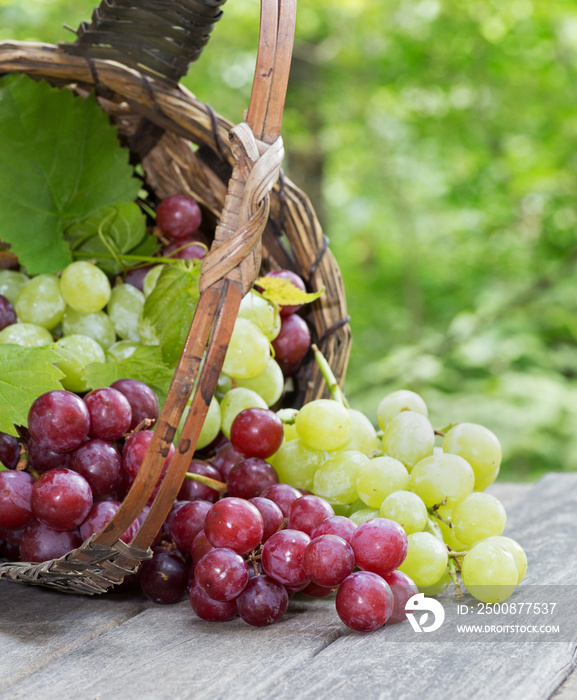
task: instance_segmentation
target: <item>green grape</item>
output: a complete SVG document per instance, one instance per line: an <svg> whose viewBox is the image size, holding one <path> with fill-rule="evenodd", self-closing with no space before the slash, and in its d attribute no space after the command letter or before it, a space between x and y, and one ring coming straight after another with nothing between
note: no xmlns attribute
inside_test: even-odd
<svg viewBox="0 0 577 700"><path fill-rule="evenodd" d="M332 507L334 511L335 515L340 515L345 517L349 517L351 513L351 506L347 504L344 505L332 504Z"/></svg>
<svg viewBox="0 0 577 700"><path fill-rule="evenodd" d="M90 313L85 313L77 311L69 307L66 307L62 321L62 329L64 335L82 335L90 337L97 341L106 351L116 340L116 334L112 322L106 313L102 311Z"/></svg>
<svg viewBox="0 0 577 700"><path fill-rule="evenodd" d="M137 332L141 342L143 345L154 346L159 345L159 340L154 327L148 318L144 318L142 315L138 318L137 325Z"/></svg>
<svg viewBox="0 0 577 700"><path fill-rule="evenodd" d="M62 319L65 308L65 303L60 292L59 279L54 275L42 274L34 277L23 285L15 301L14 306L19 321L23 323L29 323L44 327L49 330L53 329Z"/></svg>
<svg viewBox="0 0 577 700"><path fill-rule="evenodd" d="M237 318L235 324L223 365L222 371L235 379L247 379L255 377L265 370L270 357L270 344L266 337L252 321L244 318Z"/></svg>
<svg viewBox="0 0 577 700"><path fill-rule="evenodd" d="M277 415L283 423L284 435L284 441L287 442L299 438L296 431L295 420L299 410L292 408L284 408L277 411Z"/></svg>
<svg viewBox="0 0 577 700"><path fill-rule="evenodd" d="M114 343L108 348L106 353L107 361L112 362L118 362L127 359L133 355L137 348L141 347L141 344L137 342L129 340L122 340Z"/></svg>
<svg viewBox="0 0 577 700"><path fill-rule="evenodd" d="M221 373L218 380L215 395L218 400L221 401L225 394L233 388L233 380L227 374Z"/></svg>
<svg viewBox="0 0 577 700"><path fill-rule="evenodd" d="M519 573L513 556L507 548L498 543L483 540L475 544L464 557L462 564L462 580L469 593L478 600L488 603L497 603L506 600L513 592L519 580Z"/></svg>
<svg viewBox="0 0 577 700"><path fill-rule="evenodd" d="M243 410L247 408L268 408L265 401L255 392L249 389L238 387L232 389L225 394L220 404L222 420L221 429L226 437L230 439L230 430L235 417Z"/></svg>
<svg viewBox="0 0 577 700"><path fill-rule="evenodd" d="M401 525L407 534L423 531L427 525L428 517L427 509L421 498L415 493L405 490L398 490L389 494L382 503L380 510L380 516L394 521Z"/></svg>
<svg viewBox="0 0 577 700"><path fill-rule="evenodd" d="M462 458L456 455L448 454L438 454L425 458L416 464L411 473L411 489L422 498L428 508L445 501L447 505L453 505L471 492L474 484L474 473L470 465Z"/></svg>
<svg viewBox="0 0 577 700"><path fill-rule="evenodd" d="M452 513L452 522L455 536L464 544L469 545L492 536L501 535L506 525L506 512L500 501L489 493L472 492L454 506Z"/></svg>
<svg viewBox="0 0 577 700"><path fill-rule="evenodd" d="M274 467L281 482L289 484L297 488L312 490L314 475L325 459L325 453L310 448L303 444L301 440L297 438L283 443L279 449L272 458L268 460Z"/></svg>
<svg viewBox="0 0 577 700"><path fill-rule="evenodd" d="M312 492L334 505L344 505L352 503L357 499L356 483L359 469L369 460L365 455L357 451L342 451L328 458L315 472Z"/></svg>
<svg viewBox="0 0 577 700"><path fill-rule="evenodd" d="M372 508L379 508L387 496L396 491L409 489L410 477L405 466L394 458L386 456L372 458L360 469L357 482L357 491L360 498L365 504Z"/></svg>
<svg viewBox="0 0 577 700"><path fill-rule="evenodd" d="M428 532L416 532L408 535L408 550L406 558L398 568L412 579L417 586L431 586L437 583L442 576L448 564L448 553L445 544Z"/></svg>
<svg viewBox="0 0 577 700"><path fill-rule="evenodd" d="M212 397L211 402L197 442L196 449L202 449L211 443L217 436L220 431L221 423L221 413L220 406L216 398ZM177 444L183 429L192 400L192 398L188 403L186 408L181 417L178 428L175 435L174 443Z"/></svg>
<svg viewBox="0 0 577 700"><path fill-rule="evenodd" d="M439 581L432 585L428 586L419 586L418 591L428 597L433 597L440 594L443 591L449 586L451 582L450 571L448 565L444 572Z"/></svg>
<svg viewBox="0 0 577 700"><path fill-rule="evenodd" d="M268 340L272 342L279 334L281 326L280 314L278 305L271 303L255 292L251 291L242 299L238 313L238 316L249 320L256 324Z"/></svg>
<svg viewBox="0 0 577 700"><path fill-rule="evenodd" d="M380 517L379 510L365 507L365 508L357 510L353 512L349 515L349 518L358 525L360 525L365 522L372 519Z"/></svg>
<svg viewBox="0 0 577 700"><path fill-rule="evenodd" d="M459 423L449 430L446 434L443 441L443 450L448 453L456 454L467 460L472 467L475 475L475 490L482 491L495 480L498 474L502 457L502 450L499 441L493 432L481 425L470 423Z"/></svg>
<svg viewBox="0 0 577 700"><path fill-rule="evenodd" d="M265 401L269 407L277 403L283 394L284 388L284 377L281 368L274 358L270 358L267 363L264 370L259 374L252 378L246 379L237 378L236 381L237 386L247 388L252 390L259 394Z"/></svg>
<svg viewBox="0 0 577 700"><path fill-rule="evenodd" d="M445 542L450 549L456 551L462 551L467 549L467 545L462 542L456 537L452 523L452 519L453 505L439 507L436 511L442 520L433 517L435 522L440 529Z"/></svg>
<svg viewBox="0 0 577 700"><path fill-rule="evenodd" d="M319 450L335 451L345 447L350 439L352 431L352 421L345 407L336 401L328 399L318 399L305 404L300 410L296 418L296 429L299 437L309 447Z"/></svg>
<svg viewBox="0 0 577 700"><path fill-rule="evenodd" d="M159 277L161 273L166 266L165 264L159 264L150 269L149 271L145 276L143 282L143 293L145 298L149 297L156 285Z"/></svg>
<svg viewBox="0 0 577 700"><path fill-rule="evenodd" d="M50 332L44 327L28 323L15 323L4 328L0 333L0 344L12 344L19 345L23 347L39 347L49 345L53 342L53 338Z"/></svg>
<svg viewBox="0 0 577 700"><path fill-rule="evenodd" d="M504 536L491 536L486 539L485 542L499 545L508 550L514 558L518 572L518 583L522 582L527 570L527 557L523 549L520 544L511 538Z"/></svg>
<svg viewBox="0 0 577 700"><path fill-rule="evenodd" d="M102 310L109 301L111 293L110 283L105 273L95 265L88 262L78 261L70 264L63 270L60 282L60 291L67 305L77 311L85 313L92 313Z"/></svg>
<svg viewBox="0 0 577 700"><path fill-rule="evenodd" d="M85 370L88 365L95 362L106 362L104 351L97 341L89 337L80 335L69 335L58 340L55 345L62 358L56 364L65 376L61 381L63 388L73 392L85 392L90 388L86 381Z"/></svg>
<svg viewBox="0 0 577 700"><path fill-rule="evenodd" d="M428 419L420 413L409 411L403 411L392 418L385 429L382 440L384 452L405 464L409 470L418 462L433 453L434 445L434 431Z"/></svg>
<svg viewBox="0 0 577 700"><path fill-rule="evenodd" d="M117 335L122 339L139 342L138 325L138 320L143 311L144 301L144 296L141 291L132 285L123 283L113 287L107 308L108 314L114 326Z"/></svg>
<svg viewBox="0 0 577 700"><path fill-rule="evenodd" d="M352 423L352 430L351 437L345 448L348 450L356 450L368 455L379 448L379 441L375 429L369 419L360 411L353 409L347 409Z"/></svg>
<svg viewBox="0 0 577 700"><path fill-rule="evenodd" d="M12 304L14 304L19 292L25 283L29 281L29 277L25 274L17 271L0 269L0 294L7 298Z"/></svg>
<svg viewBox="0 0 577 700"><path fill-rule="evenodd" d="M398 414L408 410L428 417L428 412L427 407L423 399L417 393L407 390L399 390L384 397L381 401L377 409L377 421L380 428L385 430L390 421Z"/></svg>

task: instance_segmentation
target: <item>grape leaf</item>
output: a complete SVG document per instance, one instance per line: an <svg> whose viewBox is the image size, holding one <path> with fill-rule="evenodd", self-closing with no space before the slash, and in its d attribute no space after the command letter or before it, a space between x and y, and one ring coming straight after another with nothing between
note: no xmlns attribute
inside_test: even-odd
<svg viewBox="0 0 577 700"><path fill-rule="evenodd" d="M191 324L199 297L199 287L200 265L180 260L176 265L167 265L162 271L154 289L145 302L143 313L143 317L151 322L159 339L164 361L171 366L175 366L179 359Z"/></svg>
<svg viewBox="0 0 577 700"><path fill-rule="evenodd" d="M126 267L130 267L130 263L123 265L118 259L107 257L111 255L132 254L152 255L158 246L158 239L146 233L146 216L135 202L119 202L114 205L102 207L86 217L71 224L65 231L65 237L72 247L74 257L85 259L89 257L98 259L99 266L110 275L118 274Z"/></svg>
<svg viewBox="0 0 577 700"><path fill-rule="evenodd" d="M84 99L67 90L60 90L22 75L9 75L0 80L0 239L9 244L29 274L56 273L72 261L71 252L63 237L63 229L73 221L84 217L102 206L135 199L141 186L128 163L128 152L120 146L115 130L93 96Z"/></svg>
<svg viewBox="0 0 577 700"><path fill-rule="evenodd" d="M53 364L60 358L57 352L48 347L30 348L10 344L0 345L0 430L11 435L17 436L15 425L27 426L27 417L31 405L36 398L45 392L63 389L59 380L65 375Z"/></svg>
<svg viewBox="0 0 577 700"><path fill-rule="evenodd" d="M92 389L107 387L118 379L129 378L142 381L155 391L162 406L166 397L175 370L163 364L161 349L156 346L141 346L129 357L122 360L103 363L92 363L86 366L85 378L88 386Z"/></svg>
<svg viewBox="0 0 577 700"><path fill-rule="evenodd" d="M260 292L265 299L269 301L274 302L281 306L303 304L311 302L317 299L326 291L324 286L318 291L311 293L305 292L299 289L288 280L280 277L261 277L256 280L255 285L260 288Z"/></svg>

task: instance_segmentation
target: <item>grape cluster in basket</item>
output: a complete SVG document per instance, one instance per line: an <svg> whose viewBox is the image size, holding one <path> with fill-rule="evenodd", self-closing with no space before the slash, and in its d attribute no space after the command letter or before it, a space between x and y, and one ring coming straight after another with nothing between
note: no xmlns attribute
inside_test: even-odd
<svg viewBox="0 0 577 700"><path fill-rule="evenodd" d="M201 619L223 621L238 615L251 625L264 626L281 619L293 594L336 598L337 614L352 629L368 630L405 619L404 603L418 591L434 596L461 579L468 592L484 602L499 602L510 596L525 574L527 562L521 545L503 535L507 516L501 503L485 490L496 478L501 464L501 447L495 435L483 426L462 422L434 431L424 399L410 391L398 391L382 398L374 423L359 411L350 408L323 356L314 345L313 352L333 397L311 401L299 409L278 407L291 379L311 349L310 330L298 311L308 299L301 278L288 270L272 271L243 299L221 374L185 481L153 547L153 556L125 586L137 581L145 595L159 603L175 603L188 592L193 609ZM33 403L19 438L0 432L0 555L11 561L39 562L62 556L103 527L118 509L142 465L159 409L156 393L142 381L128 377L89 392L89 369L100 364L125 362L141 348L159 343L142 310L166 269L168 258L176 256L194 266L206 253L198 206L186 197L173 196L159 205L155 222L165 243L160 252L165 262L135 267L115 282L93 262L74 262L57 275L38 275L29 279L23 270L0 270L0 345L57 346L63 389L42 394ZM263 294L269 282L280 279L282 303ZM146 515L147 507L122 537L129 543ZM166 457L165 474L175 448Z"/></svg>

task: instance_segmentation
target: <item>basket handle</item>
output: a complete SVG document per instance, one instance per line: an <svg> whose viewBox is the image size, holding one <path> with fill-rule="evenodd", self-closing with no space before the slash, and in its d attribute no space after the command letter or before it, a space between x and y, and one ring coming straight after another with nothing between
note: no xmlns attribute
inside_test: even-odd
<svg viewBox="0 0 577 700"><path fill-rule="evenodd" d="M179 0L173 3L162 0L102 0L99 6L95 8L90 22L82 22L76 31L77 38L74 43L61 43L60 48L69 54L80 55L90 59L112 60L174 86L187 73L191 63L198 59L211 34L215 24L222 16L221 6L226 0Z"/></svg>
<svg viewBox="0 0 577 700"><path fill-rule="evenodd" d="M193 398L176 452L148 514L131 545L137 551L149 546L165 519L180 488L194 451L222 366L242 296L255 280L245 277L253 262L245 256L234 268L213 281L206 283L204 264L201 280L201 295L180 361L142 466L130 491L115 516L91 542L95 545L113 546L133 521L135 513L141 512L160 476L163 464L181 417L192 393ZM271 152L279 165L282 154L282 142L279 136L292 50L295 18L295 0L261 0L261 25L255 82L245 124L237 128L236 142L238 159L233 171L222 219L215 238L225 246L227 240L236 237L242 241L249 233L254 237L251 245L259 257L260 236L268 217L268 190L262 194L263 187L249 191L246 185L260 152L264 150L263 161ZM247 131L252 132L261 143L254 141L251 147ZM115 563L130 566L130 560L122 556ZM272 187L275 178L270 177L268 188ZM263 144L273 144L267 150Z"/></svg>

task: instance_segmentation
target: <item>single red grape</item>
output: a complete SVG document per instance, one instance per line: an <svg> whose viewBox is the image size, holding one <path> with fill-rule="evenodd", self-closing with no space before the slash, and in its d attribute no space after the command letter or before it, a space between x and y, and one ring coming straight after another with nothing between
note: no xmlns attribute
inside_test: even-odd
<svg viewBox="0 0 577 700"><path fill-rule="evenodd" d="M288 524L288 528L302 531L311 536L312 531L325 520L335 515L332 507L325 499L312 495L306 495L297 499L292 503L289 511Z"/></svg>
<svg viewBox="0 0 577 700"><path fill-rule="evenodd" d="M44 394L34 401L29 411L28 418L28 428L31 436L42 447L58 452L68 452L77 448L87 438L90 427L90 420L88 410L83 400L74 393L62 390L55 390Z"/></svg>
<svg viewBox="0 0 577 700"><path fill-rule="evenodd" d="M69 452L63 453L48 449L42 446L31 437L27 445L29 461L34 470L40 473L55 468L70 468L73 452Z"/></svg>
<svg viewBox="0 0 577 700"><path fill-rule="evenodd" d="M155 423L158 417L159 409L159 403L158 398L154 390L144 383L138 380L126 378L118 380L111 384L111 388L118 390L126 397L131 407L132 413L132 419L129 428L132 432L145 419L152 421L151 426Z"/></svg>
<svg viewBox="0 0 577 700"><path fill-rule="evenodd" d="M284 435L283 423L273 410L260 408L247 408L242 411L234 418L231 428L230 437L233 447L247 457L257 457L264 459L274 454L281 446Z"/></svg>
<svg viewBox="0 0 577 700"><path fill-rule="evenodd" d="M311 540L307 534L296 530L280 530L271 536L263 546L261 556L261 562L265 573L280 583L290 586L296 586L305 585L310 580L304 569L304 553Z"/></svg>
<svg viewBox="0 0 577 700"><path fill-rule="evenodd" d="M200 208L196 202L187 196L177 194L165 198L158 206L156 212L156 224L165 235L172 239L181 239L191 235L199 228L202 218L202 214Z"/></svg>
<svg viewBox="0 0 577 700"><path fill-rule="evenodd" d="M56 530L38 521L33 521L25 528L20 544L20 553L22 561L31 562L42 562L61 557L82 544L81 536L76 528L69 531Z"/></svg>
<svg viewBox="0 0 577 700"><path fill-rule="evenodd" d="M287 484L282 483L280 484L275 484L265 489L260 495L265 498L271 500L279 506L283 514L283 517L288 518L291 505L295 500L301 497L301 494L299 490Z"/></svg>
<svg viewBox="0 0 577 700"><path fill-rule="evenodd" d="M190 585L189 594L189 599L193 610L198 617L206 621L211 621L218 622L231 620L238 614L237 607L237 600L225 601L217 601L210 598L195 579Z"/></svg>
<svg viewBox="0 0 577 700"><path fill-rule="evenodd" d="M26 526L32 519L31 499L35 482L34 478L26 472L9 470L10 471L0 471L0 527L16 529Z"/></svg>
<svg viewBox="0 0 577 700"><path fill-rule="evenodd" d="M216 502L207 514L204 527L207 538L216 547L228 547L242 555L246 554L254 549L262 540L264 529L263 519L258 509L251 502L235 497L228 497Z"/></svg>
<svg viewBox="0 0 577 700"><path fill-rule="evenodd" d="M153 558L142 563L139 577L141 589L144 595L154 602L162 604L172 604L177 602L185 595L188 584L188 566L182 557L168 551L161 550L154 553Z"/></svg>
<svg viewBox="0 0 577 700"><path fill-rule="evenodd" d="M187 554L191 553L193 541L198 534L205 526L205 518L211 509L212 504L207 501L200 500L186 503L177 511L172 520L170 527L170 533L175 543L182 553Z"/></svg>
<svg viewBox="0 0 577 700"><path fill-rule="evenodd" d="M15 469L18 464L20 456L20 443L16 437L0 431L0 463L9 469Z"/></svg>
<svg viewBox="0 0 577 700"><path fill-rule="evenodd" d="M295 314L282 318L281 329L278 335L272 342L275 353L275 359L280 366L285 377L290 377L295 375L298 370L311 345L311 337L309 329L304 320Z"/></svg>
<svg viewBox="0 0 577 700"><path fill-rule="evenodd" d="M212 465L219 471L224 481L227 481L230 472L237 462L244 458L243 454L237 451L229 441L228 441L218 448L216 454L211 460Z"/></svg>
<svg viewBox="0 0 577 700"><path fill-rule="evenodd" d="M69 469L53 469L42 474L36 481L34 485L31 502L33 516L39 521L52 528L63 531L69 531L80 525L88 515L93 505L93 495L87 480L79 474Z"/></svg>
<svg viewBox="0 0 577 700"><path fill-rule="evenodd" d="M328 534L319 536L310 542L305 551L303 563L304 570L308 578L313 582L328 588L340 585L346 577L352 573L355 565L354 553L350 544L338 536Z"/></svg>
<svg viewBox="0 0 577 700"><path fill-rule="evenodd" d="M263 459L256 457L250 457L239 461L235 464L228 477L227 483L228 495L246 499L251 499L261 494L265 489L274 484L279 484L278 475L272 466Z"/></svg>
<svg viewBox="0 0 577 700"><path fill-rule="evenodd" d="M95 499L99 499L117 494L123 485L123 474L122 459L119 451L112 443L99 439L91 439L82 444L75 452L71 453L70 468L84 477L88 482L92 490Z"/></svg>
<svg viewBox="0 0 577 700"><path fill-rule="evenodd" d="M191 550L192 559L193 565L196 565L205 554L214 549L215 549L208 539L203 529L197 534L192 543Z"/></svg>
<svg viewBox="0 0 577 700"><path fill-rule="evenodd" d="M336 598L336 610L341 620L350 628L359 631L369 631L377 629L383 625L391 615L393 608L393 595L389 586L384 579L374 573L366 571L359 571L348 576L339 587Z"/></svg>
<svg viewBox="0 0 577 700"><path fill-rule="evenodd" d="M384 577L391 589L393 595L394 601L393 611L387 621L389 623L398 623L404 621L406 617L405 607L408 600L414 595L418 594L418 588L411 578L399 570L395 570Z"/></svg>
<svg viewBox="0 0 577 700"><path fill-rule="evenodd" d="M258 497L254 497L249 500L259 511L263 519L264 529L262 539L263 543L267 541L271 535L280 530L284 521L284 517L281 510L278 505L268 498Z"/></svg>
<svg viewBox="0 0 577 700"><path fill-rule="evenodd" d="M245 622L256 627L263 627L273 624L283 617L288 608L289 597L284 587L267 576L262 575L251 578L244 590L237 599L238 613Z"/></svg>
<svg viewBox="0 0 577 700"><path fill-rule="evenodd" d="M12 304L5 296L0 294L0 331L4 329L4 328L17 322L17 316L14 308Z"/></svg>
<svg viewBox="0 0 577 700"><path fill-rule="evenodd" d="M360 525L355 531L350 540L355 556L356 564L360 569L373 572L383 577L397 569L404 560L408 550L408 538L402 526L391 520L383 518L375 518Z"/></svg>
<svg viewBox="0 0 577 700"><path fill-rule="evenodd" d="M230 548L223 547L212 549L204 555L196 565L194 574L198 583L212 599L220 601L229 601L237 598L246 586L249 580L249 568L242 557Z"/></svg>
<svg viewBox="0 0 577 700"><path fill-rule="evenodd" d="M90 426L89 437L111 441L119 439L129 430L132 419L132 410L128 399L119 391L110 387L92 390L84 398L90 417Z"/></svg>
<svg viewBox="0 0 577 700"><path fill-rule="evenodd" d="M333 515L323 521L315 527L311 534L312 539L324 534L333 534L341 537L350 543L350 540L354 532L358 526L349 517Z"/></svg>
<svg viewBox="0 0 577 700"><path fill-rule="evenodd" d="M100 501L93 505L88 515L80 526L80 535L84 541L94 534L100 531L112 518L120 508L121 503L117 501ZM130 543L137 531L139 526L137 521L134 521L119 539L126 543Z"/></svg>

